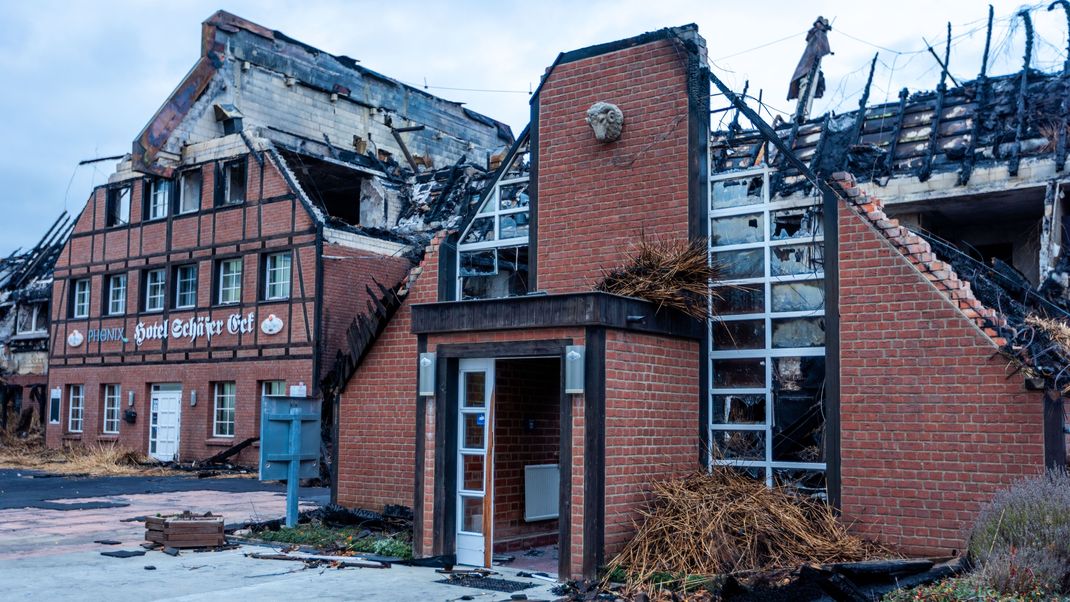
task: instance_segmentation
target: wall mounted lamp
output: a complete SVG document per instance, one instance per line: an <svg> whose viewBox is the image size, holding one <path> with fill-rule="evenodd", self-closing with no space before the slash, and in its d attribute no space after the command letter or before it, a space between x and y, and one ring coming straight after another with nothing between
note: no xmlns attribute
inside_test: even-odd
<svg viewBox="0 0 1070 602"><path fill-rule="evenodd" d="M566 347L565 354L565 394L583 394L585 386L585 346L572 345Z"/></svg>
<svg viewBox="0 0 1070 602"><path fill-rule="evenodd" d="M436 353L430 352L425 352L419 354L418 387L420 396L435 396Z"/></svg>

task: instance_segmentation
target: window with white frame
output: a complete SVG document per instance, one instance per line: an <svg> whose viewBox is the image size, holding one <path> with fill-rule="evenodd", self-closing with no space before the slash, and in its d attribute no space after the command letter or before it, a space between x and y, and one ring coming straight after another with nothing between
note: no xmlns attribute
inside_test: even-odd
<svg viewBox="0 0 1070 602"><path fill-rule="evenodd" d="M89 316L91 279L87 278L73 280L71 291L72 296L71 301L71 316L74 318L85 318Z"/></svg>
<svg viewBox="0 0 1070 602"><path fill-rule="evenodd" d="M26 305L20 305L17 310L16 333L19 335L40 334L47 331L49 322L48 307L46 303L34 303Z"/></svg>
<svg viewBox="0 0 1070 602"><path fill-rule="evenodd" d="M201 169L197 168L181 173L180 180L179 200L177 209L179 214L183 214L195 212L200 208L201 199L202 181Z"/></svg>
<svg viewBox="0 0 1070 602"><path fill-rule="evenodd" d="M145 272L144 306L143 309L147 312L158 312L164 310L166 289L166 271L163 269L154 269Z"/></svg>
<svg viewBox="0 0 1070 602"><path fill-rule="evenodd" d="M83 429L84 397L84 386L80 384L68 385L68 431L72 433L81 433Z"/></svg>
<svg viewBox="0 0 1070 602"><path fill-rule="evenodd" d="M127 278L125 274L113 275L108 278L107 315L120 315L125 313L126 309L126 298Z"/></svg>
<svg viewBox="0 0 1070 602"><path fill-rule="evenodd" d="M192 308L196 306L197 300L197 265L191 265L178 266L175 270L175 298L174 305L176 309Z"/></svg>
<svg viewBox="0 0 1070 602"><path fill-rule="evenodd" d="M291 271L292 257L290 252L267 254L264 263L264 300L288 299L290 295L291 281Z"/></svg>
<svg viewBox="0 0 1070 602"><path fill-rule="evenodd" d="M711 289L712 317L708 324L710 385L709 398L709 446L712 463L732 465L766 482L791 486L806 494L825 497L824 417L825 340L823 250L823 226L820 198L782 200L769 198L770 171L762 169L742 173L718 175L710 179L710 260L720 276Z"/></svg>
<svg viewBox="0 0 1070 602"><path fill-rule="evenodd" d="M236 304L240 302L241 298L242 272L243 259L239 258L220 260L218 266L217 283L218 291L217 304Z"/></svg>
<svg viewBox="0 0 1070 602"><path fill-rule="evenodd" d="M150 187L145 219L150 220L161 219L167 216L168 208L170 203L172 184L171 180L160 178L150 180Z"/></svg>
<svg viewBox="0 0 1070 602"><path fill-rule="evenodd" d="M217 382L214 386L214 408L213 435L217 437L233 437L235 433L236 393L236 382Z"/></svg>
<svg viewBox="0 0 1070 602"><path fill-rule="evenodd" d="M103 433L108 434L118 434L120 426L120 414L121 386L118 384L108 384L104 385L103 398Z"/></svg>
<svg viewBox="0 0 1070 602"><path fill-rule="evenodd" d="M529 152L526 143L514 155L478 209L474 218L461 235L458 244L458 299L484 299L526 295L528 291L529 271L529 230L530 208L528 191L530 166Z"/></svg>
<svg viewBox="0 0 1070 602"><path fill-rule="evenodd" d="M270 380L268 381L262 381L262 396L286 396L286 381L282 380Z"/></svg>

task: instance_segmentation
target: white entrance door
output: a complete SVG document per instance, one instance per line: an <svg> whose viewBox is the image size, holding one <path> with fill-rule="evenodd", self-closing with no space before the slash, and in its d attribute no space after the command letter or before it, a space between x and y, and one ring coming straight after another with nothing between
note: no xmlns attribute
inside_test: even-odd
<svg viewBox="0 0 1070 602"><path fill-rule="evenodd" d="M150 456L162 461L171 461L175 459L178 453L179 443L182 390L180 385L153 385L150 404L150 428L149 451Z"/></svg>
<svg viewBox="0 0 1070 602"><path fill-rule="evenodd" d="M459 366L458 425L458 471L456 552L458 564L486 567L490 566L490 552L486 541L492 541L493 508L492 502L493 448L493 403L494 359L462 359Z"/></svg>

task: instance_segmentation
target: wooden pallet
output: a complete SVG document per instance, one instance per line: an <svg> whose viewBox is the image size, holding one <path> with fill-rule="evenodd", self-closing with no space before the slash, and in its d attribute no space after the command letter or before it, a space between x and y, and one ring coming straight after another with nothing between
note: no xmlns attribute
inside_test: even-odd
<svg viewBox="0 0 1070 602"><path fill-rule="evenodd" d="M224 526L223 518L219 516L214 516L209 513L205 515L198 515L187 512L177 515L146 517L146 540L168 547L179 548L190 548L217 547L225 545Z"/></svg>

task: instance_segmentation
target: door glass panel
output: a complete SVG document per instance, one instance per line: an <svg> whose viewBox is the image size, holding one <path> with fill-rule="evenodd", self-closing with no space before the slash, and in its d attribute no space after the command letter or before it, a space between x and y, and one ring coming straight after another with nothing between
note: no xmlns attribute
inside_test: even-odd
<svg viewBox="0 0 1070 602"><path fill-rule="evenodd" d="M486 399L486 373L482 372L464 372L464 378L465 388L464 407L468 408L477 407L485 407Z"/></svg>
<svg viewBox="0 0 1070 602"><path fill-rule="evenodd" d="M723 424L764 424L766 420L766 394L718 394L713 396L713 414L712 419L714 423Z"/></svg>
<svg viewBox="0 0 1070 602"><path fill-rule="evenodd" d="M773 388L775 417L773 433L773 459L779 461L806 462L824 462L823 443L824 419L823 402L825 371L824 357L793 357L777 358L774 364L774 384Z"/></svg>
<svg viewBox="0 0 1070 602"><path fill-rule="evenodd" d="M825 345L825 326L823 317L807 317L803 318L777 319L772 320L772 348L799 348L820 347Z"/></svg>
<svg viewBox="0 0 1070 602"><path fill-rule="evenodd" d="M718 218L713 218L711 226L711 244L718 246L757 242L764 240L764 230L762 213Z"/></svg>
<svg viewBox="0 0 1070 602"><path fill-rule="evenodd" d="M723 388L749 388L765 386L765 360L761 357L751 359L730 359L714 360L713 367L714 387Z"/></svg>
<svg viewBox="0 0 1070 602"><path fill-rule="evenodd" d="M754 349L763 348L765 344L765 319L756 320L739 320L714 322L712 328L714 350L738 349Z"/></svg>
<svg viewBox="0 0 1070 602"><path fill-rule="evenodd" d="M475 413L466 413L463 417L463 447L469 449L483 449L484 445L485 414L481 412Z"/></svg>
<svg viewBox="0 0 1070 602"><path fill-rule="evenodd" d="M725 280L760 277L764 275L764 249L752 249L714 253L713 265L720 279Z"/></svg>
<svg viewBox="0 0 1070 602"><path fill-rule="evenodd" d="M806 311L824 309L824 279L797 282L778 283L771 285L771 307L773 312Z"/></svg>
<svg viewBox="0 0 1070 602"><path fill-rule="evenodd" d="M482 496L461 496L461 531L478 534L482 534L483 526L483 500Z"/></svg>
<svg viewBox="0 0 1070 602"><path fill-rule="evenodd" d="M484 456L472 454L462 454L463 474L463 479L462 486L463 490L482 492L484 488Z"/></svg>

